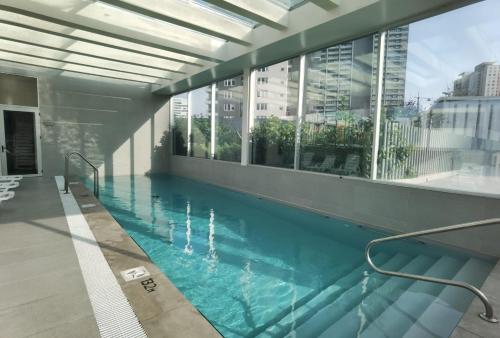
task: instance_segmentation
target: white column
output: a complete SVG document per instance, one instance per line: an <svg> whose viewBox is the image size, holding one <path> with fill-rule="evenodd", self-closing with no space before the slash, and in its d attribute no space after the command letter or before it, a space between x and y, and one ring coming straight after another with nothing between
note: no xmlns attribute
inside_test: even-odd
<svg viewBox="0 0 500 338"><path fill-rule="evenodd" d="M214 159L215 158L216 136L215 131L216 133L216 83L214 82L211 86L211 108L210 106L211 112L211 134L210 149L211 147L210 154L210 159Z"/></svg>
<svg viewBox="0 0 500 338"><path fill-rule="evenodd" d="M174 136L173 134L175 125L174 124L174 119L173 100L174 96L170 96L169 101L169 121L168 132L168 136L169 144L172 145L168 147L168 154L169 156L173 154L174 154L174 148L173 150L174 142ZM171 161L167 162L170 163L170 162Z"/></svg>
<svg viewBox="0 0 500 338"><path fill-rule="evenodd" d="M300 155L301 133L301 129L303 117L304 104L305 88L305 62L306 58L305 54L300 56L299 79L299 88L298 99L297 116L296 131L295 142L294 165L294 169L299 171L300 167Z"/></svg>
<svg viewBox="0 0 500 338"><path fill-rule="evenodd" d="M250 138L249 134L253 126L253 119L254 99L253 95L254 91L254 72L251 71L250 68L245 68L243 72L243 87L242 110L242 133L241 156L241 165L245 166L249 164L250 160Z"/></svg>
<svg viewBox="0 0 500 338"><path fill-rule="evenodd" d="M189 157L191 153L191 146L192 134L191 136L192 130L192 91L188 91L187 113L187 117L188 121L187 128L188 139L187 150L187 156Z"/></svg>
<svg viewBox="0 0 500 338"><path fill-rule="evenodd" d="M377 63L376 101L375 114L373 121L374 124L373 129L372 156L371 163L371 179L376 181L377 177L377 165L379 145L380 127L381 117L382 111L383 85L383 81L385 62L385 52L386 32L384 31L380 33L378 50Z"/></svg>

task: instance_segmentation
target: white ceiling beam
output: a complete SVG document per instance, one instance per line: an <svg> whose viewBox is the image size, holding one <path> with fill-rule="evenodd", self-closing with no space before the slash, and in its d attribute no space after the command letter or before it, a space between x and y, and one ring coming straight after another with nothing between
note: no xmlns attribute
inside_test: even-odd
<svg viewBox="0 0 500 338"><path fill-rule="evenodd" d="M323 9L328 11L338 7L340 4L341 0L308 0L313 3L319 7Z"/></svg>
<svg viewBox="0 0 500 338"><path fill-rule="evenodd" d="M285 9L267 0L204 0L207 2L229 11L248 18L267 26L280 30L285 30L287 27L287 23L288 11Z"/></svg>
<svg viewBox="0 0 500 338"><path fill-rule="evenodd" d="M73 16L67 20L56 16L62 12L55 13L54 11L41 6L35 3L20 1L16 1L14 6L1 4L0 10L14 13L66 27L132 43L170 52L192 57L216 63L224 62L223 60L213 57L211 51L204 51L200 50L176 43L170 42L161 43L153 41L154 37L137 32L127 31L127 29L122 26L109 25L105 23L97 22L91 22L87 19L76 16ZM131 49L96 41L89 41L92 43L129 51ZM77 40L89 40L73 36L67 37ZM51 34L62 36L61 33L50 31ZM146 53L136 50L132 51L145 54ZM41 31L37 26L32 28ZM120 34L115 32L117 31L123 32ZM12 23L19 25L22 23ZM122 34L126 31L128 34ZM176 61L183 62L181 60Z"/></svg>
<svg viewBox="0 0 500 338"><path fill-rule="evenodd" d="M182 2L175 0L151 0L145 1L123 0L99 0L97 1L152 18L180 26L242 45L248 46L251 43L245 37L251 30L252 28L220 15L215 14L195 5L186 2Z"/></svg>
<svg viewBox="0 0 500 338"><path fill-rule="evenodd" d="M91 76L107 78L117 80L129 81L134 82L150 84L152 85L158 83L153 81L139 80L129 78L114 76L100 74L89 72L80 71L62 68L60 67L47 66L34 63L21 61L17 60L4 58L0 58L0 61L5 62L9 62L22 65L42 68L56 70L63 72L68 72L86 75Z"/></svg>
<svg viewBox="0 0 500 338"><path fill-rule="evenodd" d="M105 47L143 55L181 63L187 64L189 62L174 58L143 51L132 48L125 47L119 46L109 43L101 42L86 38L79 37L74 35L63 33L41 28L29 25L19 22L15 22L7 20L0 19L0 23L3 24L21 28L45 34L52 35L60 37L67 39ZM192 65L201 66L201 64L191 63Z"/></svg>
<svg viewBox="0 0 500 338"><path fill-rule="evenodd" d="M86 53L71 49L67 48L60 48L47 45L19 39L12 38L10 37L0 36L0 41L4 40L7 41L24 44L31 46L40 48L44 48L50 50L87 57L120 63L125 67L128 65L143 67L149 69L164 71L168 72L181 74L185 74L185 72L174 69L163 67L156 67L151 65L128 61L122 59L112 58L101 55Z"/></svg>
<svg viewBox="0 0 500 338"><path fill-rule="evenodd" d="M172 78L161 76L142 73L139 73L121 69L110 67L106 67L88 63L80 62L76 62L58 58L55 58L28 53L23 52L15 50L0 48L0 52L4 52L19 55L37 59L51 61L73 65L86 67L108 71L119 72L119 73L135 75L140 76L145 76L158 79L167 80L172 80Z"/></svg>

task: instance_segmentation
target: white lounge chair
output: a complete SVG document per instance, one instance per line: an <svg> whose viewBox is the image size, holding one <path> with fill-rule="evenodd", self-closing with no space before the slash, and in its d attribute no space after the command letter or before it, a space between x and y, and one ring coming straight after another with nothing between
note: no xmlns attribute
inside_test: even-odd
<svg viewBox="0 0 500 338"><path fill-rule="evenodd" d="M19 187L19 185L20 185L18 181L7 181L3 182L0 182L0 189L4 188L7 189L13 189Z"/></svg>
<svg viewBox="0 0 500 338"><path fill-rule="evenodd" d="M9 176L5 175L0 175L0 181L19 181L23 179L23 176L21 175L13 175Z"/></svg>
<svg viewBox="0 0 500 338"><path fill-rule="evenodd" d="M15 192L11 191L3 191L1 192L0 193L0 204L3 201L9 200L15 197Z"/></svg>
<svg viewBox="0 0 500 338"><path fill-rule="evenodd" d="M350 175L359 174L360 168L359 169L360 161L360 156L357 154L348 154L348 155L343 166L338 172L338 174L343 175Z"/></svg>
<svg viewBox="0 0 500 338"><path fill-rule="evenodd" d="M301 159L301 167L306 169L311 167L314 155L314 153L310 152L304 152Z"/></svg>
<svg viewBox="0 0 500 338"><path fill-rule="evenodd" d="M326 155L322 163L318 165L309 167L308 170L324 172L332 172L334 168L336 157L335 155Z"/></svg>

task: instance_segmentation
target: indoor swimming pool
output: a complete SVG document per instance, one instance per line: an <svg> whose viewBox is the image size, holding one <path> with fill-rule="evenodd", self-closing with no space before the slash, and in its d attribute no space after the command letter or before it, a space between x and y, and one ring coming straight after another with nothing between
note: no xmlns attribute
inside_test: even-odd
<svg viewBox="0 0 500 338"><path fill-rule="evenodd" d="M465 290L404 279L387 277L373 272L365 262L364 251L367 241L385 235L352 223L284 205L268 200L183 178L165 175L148 178L143 176L106 178L102 184L100 200L127 232L195 307L226 337L449 337L473 298ZM382 245L373 252L375 262L383 268L444 278L454 278L481 286L495 262L462 252L414 241Z"/></svg>

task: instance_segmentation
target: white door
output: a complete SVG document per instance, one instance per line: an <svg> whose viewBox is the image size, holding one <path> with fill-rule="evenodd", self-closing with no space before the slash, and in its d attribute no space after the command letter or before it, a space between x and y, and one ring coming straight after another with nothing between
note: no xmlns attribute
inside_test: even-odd
<svg viewBox="0 0 500 338"><path fill-rule="evenodd" d="M0 105L0 149L1 175L42 175L41 160L40 125L38 108Z"/></svg>

